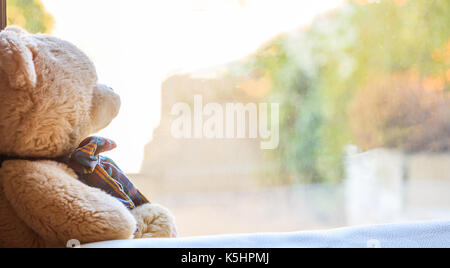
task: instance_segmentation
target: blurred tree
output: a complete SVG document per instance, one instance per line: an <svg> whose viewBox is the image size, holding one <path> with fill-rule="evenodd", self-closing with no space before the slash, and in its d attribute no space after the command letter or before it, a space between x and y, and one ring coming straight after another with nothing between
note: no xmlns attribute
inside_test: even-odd
<svg viewBox="0 0 450 268"><path fill-rule="evenodd" d="M32 33L49 33L52 31L54 24L54 20L52 16L45 9L41 1L39 0L7 0L8 22L9 25L17 25L22 27Z"/></svg>
<svg viewBox="0 0 450 268"><path fill-rule="evenodd" d="M382 0L378 1L356 0L349 1L342 7L316 20L312 25L293 34L278 37L267 44L245 62L246 67L251 70L257 69L272 80L272 85L268 100L281 103L282 111L280 148L273 155L271 161L278 160L283 171L296 177L300 182L338 181L344 178L344 149L347 144L353 143L369 148L361 143L359 132L351 128L352 113L370 114L362 100L358 106L353 100L356 95L360 100L371 97L371 93L357 94L361 91L379 90L390 91L396 85L390 85L389 80L394 74L411 72L416 73L421 88L428 90L444 91L449 89L450 79L450 9L450 0ZM394 133L382 133L386 128L379 128L372 134L393 137L375 144L379 146L403 146L404 135L408 135L408 123L396 121L398 130ZM378 81L386 81L382 88L369 85ZM357 122L377 119L359 116ZM385 99L386 102L396 102L401 95L399 90L396 99ZM392 105L391 113L400 112L397 108L402 106ZM404 78L402 88L409 88L408 80ZM401 112L397 120L410 120L411 116L401 118ZM402 78L396 78L394 83L402 83ZM376 124L380 122L365 122L365 125ZM388 144L387 140L397 140L392 144Z"/></svg>
<svg viewBox="0 0 450 268"><path fill-rule="evenodd" d="M406 152L445 152L450 150L450 93L445 91L427 89L427 84L414 72L394 74L389 77L375 77L361 90L357 93L350 106L350 120L355 139L360 147L366 150L378 147L400 148Z"/></svg>

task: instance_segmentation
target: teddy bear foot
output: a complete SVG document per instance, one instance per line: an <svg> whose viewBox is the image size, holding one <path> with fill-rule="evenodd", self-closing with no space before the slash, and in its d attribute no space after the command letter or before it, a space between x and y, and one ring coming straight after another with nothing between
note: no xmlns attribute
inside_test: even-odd
<svg viewBox="0 0 450 268"><path fill-rule="evenodd" d="M165 208L159 205L151 204L146 204L134 209L131 212L134 216L137 222L138 229L134 236L135 239L148 238L173 238L177 237L177 232L175 223L173 215Z"/></svg>

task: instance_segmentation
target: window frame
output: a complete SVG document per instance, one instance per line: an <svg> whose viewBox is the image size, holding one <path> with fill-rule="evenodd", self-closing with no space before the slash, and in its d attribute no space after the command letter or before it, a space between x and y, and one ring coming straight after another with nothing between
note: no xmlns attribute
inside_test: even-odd
<svg viewBox="0 0 450 268"><path fill-rule="evenodd" d="M0 30L4 30L6 28L7 24L7 5L6 1L8 0L0 0Z"/></svg>

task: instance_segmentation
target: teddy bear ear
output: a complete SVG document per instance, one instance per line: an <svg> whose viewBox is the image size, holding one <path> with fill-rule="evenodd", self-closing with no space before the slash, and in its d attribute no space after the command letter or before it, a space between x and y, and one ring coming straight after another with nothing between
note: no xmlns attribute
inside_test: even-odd
<svg viewBox="0 0 450 268"><path fill-rule="evenodd" d="M11 87L18 89L29 87L35 87L37 78L36 75L35 66L33 60L33 55L31 51L21 39L20 35L14 30L5 30L0 33L0 68L8 77Z"/></svg>
<svg viewBox="0 0 450 268"><path fill-rule="evenodd" d="M11 25L11 26L6 27L5 30L6 31L13 33L15 33L19 35L25 35L29 34L26 30L18 26Z"/></svg>

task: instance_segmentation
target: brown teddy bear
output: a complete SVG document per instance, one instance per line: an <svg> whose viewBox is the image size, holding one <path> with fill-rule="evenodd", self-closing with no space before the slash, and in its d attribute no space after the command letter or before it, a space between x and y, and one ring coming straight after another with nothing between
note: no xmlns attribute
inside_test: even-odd
<svg viewBox="0 0 450 268"><path fill-rule="evenodd" d="M122 239L177 236L173 217L168 210L158 205L150 204L111 160L99 156L100 153L115 146L112 142L99 138L90 138L81 143L90 133L95 133L108 125L118 113L121 99L108 87L98 84L95 67L86 55L72 44L48 35L32 35L17 27L9 27L0 34L0 247L65 247L68 241L78 240L83 243Z"/></svg>

